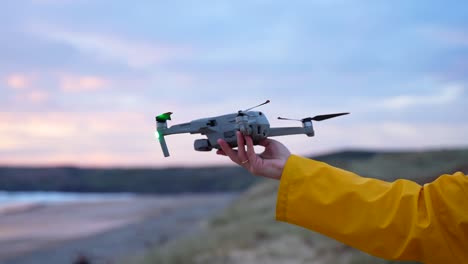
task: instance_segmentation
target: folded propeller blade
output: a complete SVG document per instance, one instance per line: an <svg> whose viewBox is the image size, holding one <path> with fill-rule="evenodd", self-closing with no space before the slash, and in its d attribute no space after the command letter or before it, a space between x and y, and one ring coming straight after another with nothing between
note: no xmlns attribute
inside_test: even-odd
<svg viewBox="0 0 468 264"><path fill-rule="evenodd" d="M296 119L292 119L288 118L278 117L278 119L283 120L287 120L304 122L316 121L320 121L336 117L349 114L350 113L334 113L336 114L318 115L314 117L309 117L301 119L302 120Z"/></svg>
<svg viewBox="0 0 468 264"><path fill-rule="evenodd" d="M349 114L350 113L337 113L333 114L319 115L318 115L312 118L311 119L311 120L316 121L320 121L336 117Z"/></svg>

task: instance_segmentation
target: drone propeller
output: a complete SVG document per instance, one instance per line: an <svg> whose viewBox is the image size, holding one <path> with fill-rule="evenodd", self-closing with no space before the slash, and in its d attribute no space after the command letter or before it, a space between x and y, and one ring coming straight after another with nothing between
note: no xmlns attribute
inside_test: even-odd
<svg viewBox="0 0 468 264"><path fill-rule="evenodd" d="M240 110L238 111L238 115L241 116L246 115L246 112L258 107L259 107L266 104L270 103L270 100L266 100L265 102L256 106L249 108L245 110Z"/></svg>
<svg viewBox="0 0 468 264"><path fill-rule="evenodd" d="M309 117L301 119L292 119L288 118L278 117L278 119L283 120L288 120L304 122L311 121L321 121L332 118L340 116L350 114L348 113L334 113L336 114L318 115L314 117Z"/></svg>
<svg viewBox="0 0 468 264"><path fill-rule="evenodd" d="M167 120L171 120L171 118L172 112L167 112L162 114L161 114L157 116L156 117L156 121L159 122L166 122Z"/></svg>
<svg viewBox="0 0 468 264"><path fill-rule="evenodd" d="M253 109L266 104L270 103L270 100L267 100L263 103L258 105L247 109L243 111L240 112L246 112Z"/></svg>

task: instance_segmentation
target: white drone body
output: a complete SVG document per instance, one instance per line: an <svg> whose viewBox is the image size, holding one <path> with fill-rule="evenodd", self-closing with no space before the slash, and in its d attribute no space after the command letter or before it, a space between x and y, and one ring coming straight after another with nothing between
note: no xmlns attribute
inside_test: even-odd
<svg viewBox="0 0 468 264"><path fill-rule="evenodd" d="M314 136L312 121L320 121L350 113L342 113L323 115L301 119L302 127L281 127L271 128L268 120L264 113L257 111L248 111L254 108L271 102L268 100L264 103L246 110L224 115L194 120L190 122L174 125L168 128L167 125L167 120L171 120L172 111L156 116L157 134L164 156L168 157L169 153L164 136L183 133L198 134L206 135L207 139L197 139L194 143L194 149L197 151L211 151L213 148L220 149L217 139L224 139L232 148L237 147L236 130L245 135L251 136L255 145L264 139L269 137L300 134L304 134L310 137ZM289 119L278 117L278 119L287 120L296 120L294 119Z"/></svg>

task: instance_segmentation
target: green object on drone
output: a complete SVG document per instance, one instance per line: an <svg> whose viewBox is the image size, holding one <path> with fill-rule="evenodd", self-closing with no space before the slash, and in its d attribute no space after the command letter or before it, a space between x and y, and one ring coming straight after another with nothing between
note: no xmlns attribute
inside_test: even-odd
<svg viewBox="0 0 468 264"><path fill-rule="evenodd" d="M162 114L161 114L157 116L156 117L156 121L159 122L166 122L167 120L171 120L171 116L172 112L167 112Z"/></svg>

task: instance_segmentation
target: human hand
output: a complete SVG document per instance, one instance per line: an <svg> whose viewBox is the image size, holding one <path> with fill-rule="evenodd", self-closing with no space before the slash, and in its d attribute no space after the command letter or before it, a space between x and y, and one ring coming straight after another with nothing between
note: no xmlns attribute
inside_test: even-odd
<svg viewBox="0 0 468 264"><path fill-rule="evenodd" d="M258 143L266 149L260 154L256 154L254 150L253 139L249 136L243 136L242 132L237 131L236 133L238 146L237 150L232 149L224 139L218 139L218 143L221 147L221 149L217 151L217 154L227 156L234 162L247 169L251 173L255 175L271 178L279 180L281 177L285 164L291 153L282 143L272 139L265 139Z"/></svg>

